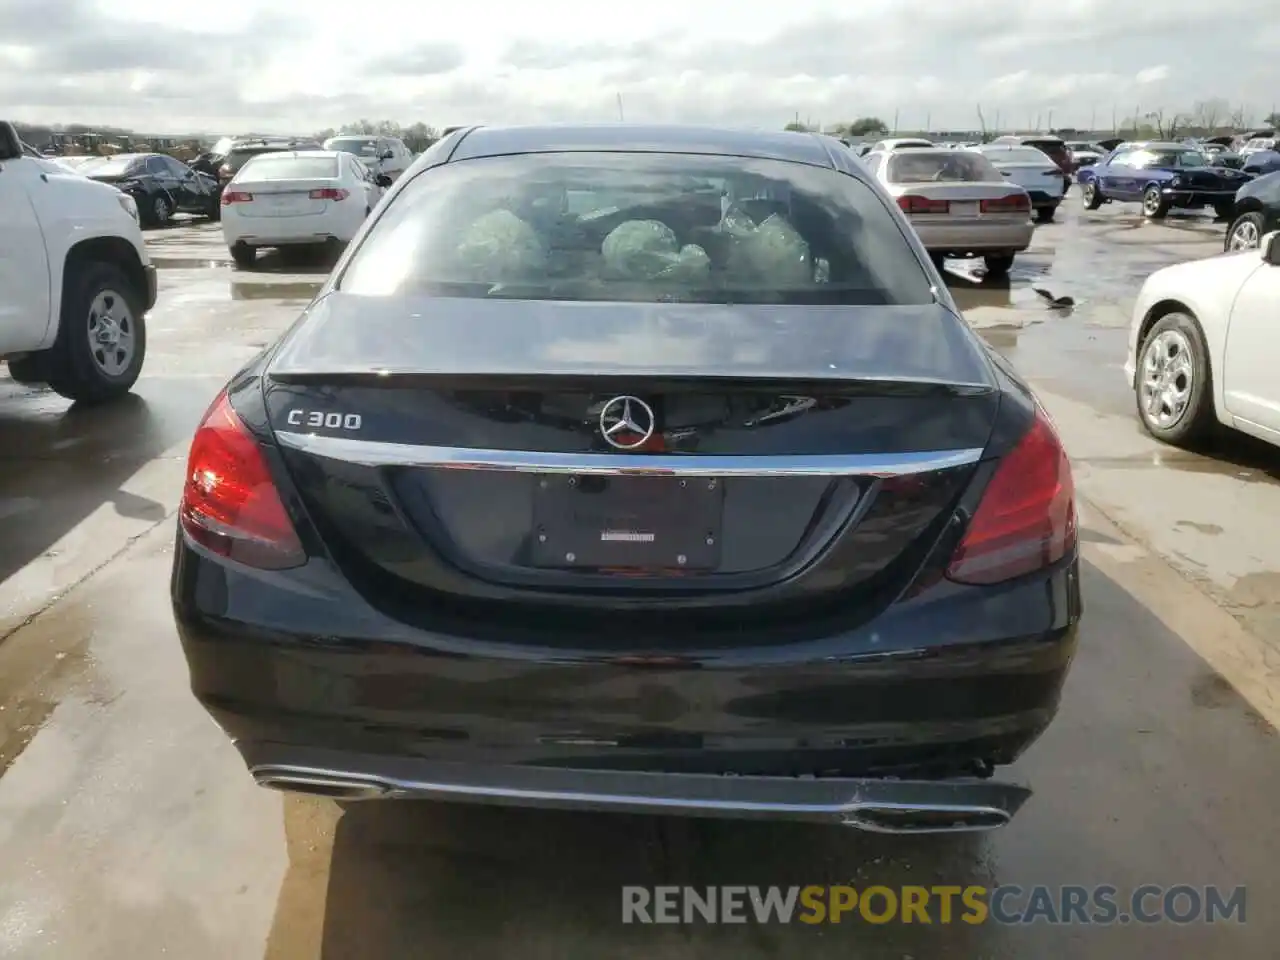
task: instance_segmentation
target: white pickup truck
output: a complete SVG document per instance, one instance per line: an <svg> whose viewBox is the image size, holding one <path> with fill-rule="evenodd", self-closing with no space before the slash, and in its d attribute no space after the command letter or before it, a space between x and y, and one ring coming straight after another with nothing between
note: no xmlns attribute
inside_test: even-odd
<svg viewBox="0 0 1280 960"><path fill-rule="evenodd" d="M47 385L64 397L89 404L108 400L129 392L140 374L146 349L145 313L153 307L157 296L156 273L145 248L134 201L115 187L86 179L24 146L11 123L0 122L0 360L8 363L11 376L20 383Z"/></svg>

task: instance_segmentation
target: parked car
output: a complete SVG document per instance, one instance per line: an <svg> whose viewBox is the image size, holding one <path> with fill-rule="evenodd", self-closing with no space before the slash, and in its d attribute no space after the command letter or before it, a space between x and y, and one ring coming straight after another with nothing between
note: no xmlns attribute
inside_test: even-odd
<svg viewBox="0 0 1280 960"><path fill-rule="evenodd" d="M1032 203L1027 191L1002 175L983 155L973 152L939 148L868 154L863 163L877 177L907 216L925 248L939 266L945 257L983 257L989 276L1007 275L1017 254L1029 248L1034 231L1031 220Z"/></svg>
<svg viewBox="0 0 1280 960"><path fill-rule="evenodd" d="M1007 144L988 144L970 149L991 162L1005 178L1026 190L1039 222L1052 222L1064 196L1066 185L1059 166L1042 151L1036 148Z"/></svg>
<svg viewBox="0 0 1280 960"><path fill-rule="evenodd" d="M1231 220L1224 238L1224 251L1257 250L1263 236L1271 231L1280 230L1280 171L1260 177L1242 187L1235 195L1231 215Z"/></svg>
<svg viewBox="0 0 1280 960"><path fill-rule="evenodd" d="M1280 382L1275 375L1275 358L1280 347L1275 321L1280 314L1280 232L1267 232L1259 248L1178 265L1157 271L1144 282L1134 309L1125 368L1143 425L1155 438L1180 446L1194 446L1220 424L1280 446Z"/></svg>
<svg viewBox="0 0 1280 960"><path fill-rule="evenodd" d="M218 178L221 189L225 187L248 161L254 157L267 153L321 150L321 144L313 140L299 140L295 138L249 138L232 141L227 145L218 169Z"/></svg>
<svg viewBox="0 0 1280 960"><path fill-rule="evenodd" d="M106 157L78 166L78 172L98 182L112 184L135 199L143 225L157 226L167 224L176 212L186 212L216 219L218 215L217 185L213 178L195 171L171 157L156 153L136 153Z"/></svg>
<svg viewBox="0 0 1280 960"><path fill-rule="evenodd" d="M156 275L140 230L135 199L109 185L96 183L26 149L12 124L0 121L0 320L0 361L7 361L11 377L20 383L50 387L56 393L83 404L101 403L129 393L141 372L146 352L145 316L157 299Z"/></svg>
<svg viewBox="0 0 1280 960"><path fill-rule="evenodd" d="M376 175L357 158L343 151L306 151L259 154L244 164L222 193L222 228L225 241L237 266L248 268L254 265L259 248L339 247L351 241L381 198L383 189L391 184L387 175Z"/></svg>
<svg viewBox="0 0 1280 960"><path fill-rule="evenodd" d="M891 152L895 150L907 148L932 148L936 145L927 139L917 138L891 138L878 141L872 145L868 153Z"/></svg>
<svg viewBox="0 0 1280 960"><path fill-rule="evenodd" d="M1230 217L1235 192L1250 179L1245 173L1211 165L1200 150L1169 142L1137 142L1123 144L1101 161L1079 172L1083 206L1094 211L1106 202L1140 202L1145 216L1154 219L1164 218L1171 209L1197 210L1210 205L1220 219Z"/></svg>
<svg viewBox="0 0 1280 960"><path fill-rule="evenodd" d="M1275 150L1279 141L1273 131L1265 134L1252 137L1239 148L1238 153L1247 160L1253 154Z"/></svg>
<svg viewBox="0 0 1280 960"><path fill-rule="evenodd" d="M990 143L994 146L1017 146L1033 148L1047 155L1058 168L1063 176L1063 193L1070 186L1073 172L1075 168L1070 153L1065 142L1057 136L1040 134L1031 135L1010 135L998 137Z"/></svg>
<svg viewBox="0 0 1280 960"><path fill-rule="evenodd" d="M1023 380L969 328L903 214L852 155L811 134L609 124L460 130L430 149L395 186L299 320L218 395L192 439L171 581L173 607L193 689L262 785L345 800L408 797L692 815L798 817L890 833L1000 827L1027 797L1026 789L990 776L1037 740L1056 711L1082 614L1072 471L1053 424Z"/></svg>
<svg viewBox="0 0 1280 960"><path fill-rule="evenodd" d="M412 157L410 152L402 141L397 138L381 136L342 135L326 140L323 145L324 150L342 151L356 156L377 174L385 174L393 182L412 164Z"/></svg>
<svg viewBox="0 0 1280 960"><path fill-rule="evenodd" d="M1073 171L1085 166L1090 166L1106 155L1108 151L1097 144L1085 141L1069 141L1065 144L1069 152Z"/></svg>
<svg viewBox="0 0 1280 960"><path fill-rule="evenodd" d="M1253 176L1262 176L1280 170L1280 151L1273 150L1256 151L1243 158L1242 168L1244 172Z"/></svg>

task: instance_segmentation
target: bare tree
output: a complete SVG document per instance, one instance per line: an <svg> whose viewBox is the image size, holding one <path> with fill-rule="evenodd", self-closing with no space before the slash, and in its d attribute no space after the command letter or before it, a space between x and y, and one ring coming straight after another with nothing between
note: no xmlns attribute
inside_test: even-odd
<svg viewBox="0 0 1280 960"><path fill-rule="evenodd" d="M977 114L979 121L981 132L981 138L983 143L985 143L989 140L985 118L980 103L977 106Z"/></svg>
<svg viewBox="0 0 1280 960"><path fill-rule="evenodd" d="M1232 111L1229 120L1229 126L1237 131L1247 129L1251 122L1251 118L1243 105Z"/></svg>
<svg viewBox="0 0 1280 960"><path fill-rule="evenodd" d="M1226 117L1230 109L1229 102L1220 98L1211 98L1194 104L1192 114L1194 125L1202 129L1208 134L1212 134L1218 127L1220 121Z"/></svg>
<svg viewBox="0 0 1280 960"><path fill-rule="evenodd" d="M1175 113L1167 119L1163 107L1145 114L1146 119L1150 120L1154 126L1158 138L1162 140L1172 140L1176 138L1178 131L1185 121L1181 114Z"/></svg>

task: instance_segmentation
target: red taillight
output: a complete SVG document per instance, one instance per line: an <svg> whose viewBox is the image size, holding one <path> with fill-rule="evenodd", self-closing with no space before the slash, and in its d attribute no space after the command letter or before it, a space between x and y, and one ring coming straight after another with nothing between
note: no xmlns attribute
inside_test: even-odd
<svg viewBox="0 0 1280 960"><path fill-rule="evenodd" d="M245 203L253 201L253 194L248 192L227 190L223 192L221 199L221 204L225 206L237 203Z"/></svg>
<svg viewBox="0 0 1280 960"><path fill-rule="evenodd" d="M192 540L220 555L257 568L279 569L301 565L307 558L276 488L259 444L237 415L224 392L215 400L195 434L190 452L180 512L181 527Z"/></svg>
<svg viewBox="0 0 1280 960"><path fill-rule="evenodd" d="M309 195L310 199L341 201L350 195L347 190L340 188L320 188L310 191Z"/></svg>
<svg viewBox="0 0 1280 960"><path fill-rule="evenodd" d="M945 200L938 200L916 195L907 194L899 197L898 202L901 209L909 215L922 214L945 214L949 212L949 203Z"/></svg>
<svg viewBox="0 0 1280 960"><path fill-rule="evenodd" d="M947 578L969 584L994 584L1044 568L1062 559L1076 543L1076 522L1073 481L1069 463L1056 432L1044 411L1038 408L1034 423L1013 450L1004 457L987 487L964 536L948 567Z"/></svg>
<svg viewBox="0 0 1280 960"><path fill-rule="evenodd" d="M983 213L1030 213L1031 207L1029 196L1024 193L1010 195L1002 198L985 199L981 203L981 208Z"/></svg>

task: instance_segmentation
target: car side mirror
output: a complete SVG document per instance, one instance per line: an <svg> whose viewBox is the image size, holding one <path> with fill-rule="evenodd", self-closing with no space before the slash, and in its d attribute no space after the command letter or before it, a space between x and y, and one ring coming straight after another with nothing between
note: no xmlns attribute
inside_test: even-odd
<svg viewBox="0 0 1280 960"><path fill-rule="evenodd" d="M384 188L391 186L393 181L387 174L380 174L375 177L375 184Z"/></svg>
<svg viewBox="0 0 1280 960"><path fill-rule="evenodd" d="M1280 231L1275 231L1267 234L1263 237L1261 245L1264 261L1270 265L1280 266Z"/></svg>
<svg viewBox="0 0 1280 960"><path fill-rule="evenodd" d="M380 155L380 160L389 160L394 158L394 154L392 150L388 150Z"/></svg>
<svg viewBox="0 0 1280 960"><path fill-rule="evenodd" d="M22 158L23 154L22 142L13 124L7 121L0 121L0 161Z"/></svg>

